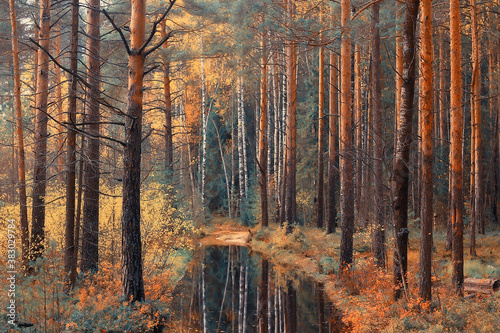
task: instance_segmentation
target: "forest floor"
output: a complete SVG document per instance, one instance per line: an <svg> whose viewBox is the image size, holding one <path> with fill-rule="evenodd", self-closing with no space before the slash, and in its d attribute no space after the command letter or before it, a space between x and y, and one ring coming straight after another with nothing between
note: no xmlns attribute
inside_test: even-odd
<svg viewBox="0 0 500 333"><path fill-rule="evenodd" d="M433 261L433 301L425 304L418 298L419 224L418 220L411 221L408 255L408 292L402 300L394 301L392 291L392 235L387 235L388 250L386 264L387 269L379 269L374 264L371 252L371 230L357 231L354 236L354 264L350 273L342 277L338 275L338 263L340 244L340 232L328 235L314 227L297 226L292 234L286 235L285 230L275 225L261 230L260 225L251 229L238 226L236 222L223 218L215 218L212 229L205 231L210 235L202 240L212 245L236 244L248 246L253 250L261 253L272 262L276 270L286 273L292 271L300 272L323 284L328 297L343 313L343 320L346 330L352 332L400 332L404 331L449 332L500 332L500 291L493 295L480 295L470 299L460 298L454 295L451 285L451 252L444 249L446 232L438 227L434 234ZM492 225L485 235L477 235L477 257L469 256L469 237L465 234L464 245L464 277L485 277L500 278L500 226Z"/></svg>

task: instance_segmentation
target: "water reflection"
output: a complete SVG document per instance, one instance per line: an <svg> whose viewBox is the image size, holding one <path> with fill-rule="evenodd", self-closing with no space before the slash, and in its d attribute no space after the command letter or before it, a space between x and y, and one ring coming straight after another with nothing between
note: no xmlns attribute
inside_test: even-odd
<svg viewBox="0 0 500 333"><path fill-rule="evenodd" d="M342 332L342 327L339 313L325 298L322 286L306 278L298 276L284 278L275 272L271 264L258 254L249 252L248 248L236 246L207 246L202 248L176 289L174 296L173 313L167 328L167 332L229 332L236 333L259 332L265 333L332 332Z"/></svg>

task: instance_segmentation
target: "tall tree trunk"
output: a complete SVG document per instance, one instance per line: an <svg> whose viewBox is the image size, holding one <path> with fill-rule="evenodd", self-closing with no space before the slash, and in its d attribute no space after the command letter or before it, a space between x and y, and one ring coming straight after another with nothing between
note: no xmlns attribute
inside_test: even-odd
<svg viewBox="0 0 500 333"><path fill-rule="evenodd" d="M267 102L267 63L266 42L265 31L262 36L262 55L261 92L260 108L261 110L260 123L259 154L259 180L261 200L261 205L262 227L268 227L268 205L267 184L268 162L268 153L267 126L268 117Z"/></svg>
<svg viewBox="0 0 500 333"><path fill-rule="evenodd" d="M98 271L99 253L98 245L99 243L99 210L100 150L100 142L99 138L100 130L100 107L99 103L100 95L100 0L91 0L87 12L87 79L90 87L87 92L85 105L86 109L86 119L88 123L86 128L90 135L86 142L86 154L87 160L84 167L85 174L84 179L85 185L84 189L83 222L81 272Z"/></svg>
<svg viewBox="0 0 500 333"><path fill-rule="evenodd" d="M286 171L285 204L285 220L288 222L287 233L291 233L293 224L296 222L297 213L296 212L296 118L297 96L297 84L296 80L297 70L297 65L296 42L289 35L286 42L287 76L287 124L286 147L287 151L286 156ZM294 5L293 0L287 0L287 18L291 23Z"/></svg>
<svg viewBox="0 0 500 333"><path fill-rule="evenodd" d="M421 220L420 245L420 274L419 293L420 297L426 301L431 301L431 285L432 251L433 235L432 237L433 209L432 203L433 193L433 84L433 66L432 43L432 8L431 0L422 0L421 4L422 8L421 19L421 73L422 83L421 88L421 107L420 111L421 117L422 149L422 163Z"/></svg>
<svg viewBox="0 0 500 333"><path fill-rule="evenodd" d="M341 182L341 226L342 230L340 252L340 270L348 269L353 260L354 208L353 156L354 155L351 128L351 69L351 34L350 30L351 12L350 0L341 0L341 21L342 31L341 54L341 98L340 121L340 147L339 151L341 158L340 170Z"/></svg>
<svg viewBox="0 0 500 333"><path fill-rule="evenodd" d="M55 65L54 67L56 83L56 102L58 113L57 111L58 127L58 135L57 137L58 141L57 148L58 146L59 155L57 164L58 170L58 179L61 184L65 182L64 171L64 157L63 150L64 152L63 121L63 106L62 89L61 70L59 66ZM55 31L55 52L57 56L61 56L61 36L60 25L57 23Z"/></svg>
<svg viewBox="0 0 500 333"><path fill-rule="evenodd" d="M337 139L336 141L337 129L338 103L337 99L338 97L338 79L337 56L335 52L331 51L330 54L330 69L329 102L329 139L328 184L328 210L327 233L334 233L336 228L336 219L337 215L336 204L336 189L337 171L335 166L336 162L337 146Z"/></svg>
<svg viewBox="0 0 500 333"><path fill-rule="evenodd" d="M199 38L199 43L201 56L200 63L201 90L201 94L202 102L201 106L202 122L202 133L201 172L201 193L202 209L205 210L206 200L206 195L205 191L206 185L206 171L207 149L207 138L208 118L206 104L206 86L205 79L204 62L204 58L203 51L204 53L203 42L203 37L200 33Z"/></svg>
<svg viewBox="0 0 500 333"><path fill-rule="evenodd" d="M9 0L10 18L12 30L12 48L14 79L14 97L15 115L18 156L19 157L18 170L19 201L20 213L21 240L22 250L22 259L23 271L27 271L29 263L29 231L27 209L26 178L25 165L24 137L23 132L22 110L21 97L21 87L20 70L19 57L18 34L16 8L14 0Z"/></svg>
<svg viewBox="0 0 500 333"><path fill-rule="evenodd" d="M460 15L460 5L459 0L450 0L450 69L451 73L450 110L450 133L451 137L450 154L451 213L452 237L452 283L457 293L461 295L463 291L464 272L463 271L463 196L462 153L463 131L462 87L461 66L461 48Z"/></svg>
<svg viewBox="0 0 500 333"><path fill-rule="evenodd" d="M131 19L130 23L131 39L129 62L128 98L127 115L125 125L125 145L123 155L123 166L124 170L123 183L122 228L122 285L123 293L127 300L140 301L144 300L144 292L142 262L142 251L140 221L141 152L142 130L143 90L144 63L145 59L144 52L140 52L145 40L144 36L146 17L146 0L131 0Z"/></svg>
<svg viewBox="0 0 500 333"><path fill-rule="evenodd" d="M357 217L358 225L361 226L364 219L363 203L362 182L361 172L363 163L363 153L361 149L362 129L361 123L362 113L361 86L361 54L359 45L355 43L354 48L354 98L353 111L352 113L354 122L353 126L354 138L355 141L353 147L353 157L355 156L355 194L354 205L355 203L355 212Z"/></svg>
<svg viewBox="0 0 500 333"><path fill-rule="evenodd" d="M45 232L45 205L46 183L47 133L48 111L47 103L48 99L49 59L47 52L38 50L37 82L36 93L37 91L36 104L36 115L34 139L35 139L34 156L33 197L31 244L31 259L33 261L42 256L44 250ZM41 47L48 51L50 43L50 14L51 0L42 0L40 7L40 24L39 43Z"/></svg>
<svg viewBox="0 0 500 333"><path fill-rule="evenodd" d="M478 5L476 0L471 0L472 16L472 60L473 64L472 87L472 101L473 105L471 118L473 118L474 136L474 146L471 150L474 154L474 170L473 172L475 180L474 185L474 215L472 221L473 225L479 228L479 233L484 234L485 230L485 222L482 215L483 205L483 185L482 162L482 143L481 108L481 87L480 44L479 46L480 35L478 29ZM475 253L475 248L471 247L471 252Z"/></svg>
<svg viewBox="0 0 500 333"><path fill-rule="evenodd" d="M373 247L375 262L378 267L385 267L385 229L384 224L385 218L385 214L383 179L383 160L384 156L383 151L384 142L383 137L382 111L381 101L382 103L381 68L380 45L379 16L380 8L378 2L372 6L372 46L372 107L373 123L374 155L373 164L375 185L374 189L375 199L375 215L373 239Z"/></svg>
<svg viewBox="0 0 500 333"><path fill-rule="evenodd" d="M244 112L243 91L243 83L240 75L237 80L237 108L238 112L237 116L238 124L238 158L239 166L238 166L240 197L240 212L241 214L242 205L244 200L246 196L245 179L245 157L246 153L245 142L245 116Z"/></svg>
<svg viewBox="0 0 500 333"><path fill-rule="evenodd" d="M68 278L68 288L72 289L74 285L76 277L76 270L74 238L75 208L75 196L76 190L75 186L76 176L76 128L77 96L78 44L79 4L79 0L72 0L70 60L71 82L69 90L68 123L67 152L67 159L66 194L65 249L65 272Z"/></svg>
<svg viewBox="0 0 500 333"><path fill-rule="evenodd" d="M495 114L495 101L494 97L496 92L495 67L495 59L496 49L493 40L494 37L491 34L488 38L488 47L490 51L488 54L488 107L490 115L490 121L493 125L492 126L493 139L495 136L498 124L497 125ZM497 200L496 185L497 181L498 167L494 167L493 169L490 206L494 221L498 221L496 202ZM493 165L497 166L496 162L497 156L497 143L494 138L491 143L491 147L493 152L491 161ZM490 21L492 17L490 14Z"/></svg>
<svg viewBox="0 0 500 333"><path fill-rule="evenodd" d="M170 75L170 62L167 55L163 55L163 78L164 98L165 110L164 108L165 118L165 166L167 171L171 173L173 166L173 143L172 120L172 105L171 98ZM164 38L166 35L166 19L161 22L161 38ZM166 42L161 46L165 49L168 48L168 42Z"/></svg>
<svg viewBox="0 0 500 333"><path fill-rule="evenodd" d="M413 108L415 84L415 34L419 3L419 0L406 0L405 13L402 38L403 44L403 63L401 99L400 118L398 126L397 141L393 173L393 200L395 235L394 274L394 282L395 286L394 295L396 299L401 297L403 292L407 286L406 276L407 268L408 226L408 189L409 171L408 167L409 163L410 148L412 141L412 130Z"/></svg>
<svg viewBox="0 0 500 333"><path fill-rule="evenodd" d="M400 119L401 103L401 95L403 80L403 55L402 32L402 26L398 24L396 35L396 77L395 79L396 83L395 102L395 113L394 144L396 149L397 141L397 135L399 128L398 129ZM401 20L402 8L400 7L396 9L396 18L399 22L400 18Z"/></svg>
<svg viewBox="0 0 500 333"><path fill-rule="evenodd" d="M33 70L34 68L33 77L33 84L34 104L33 102L34 108L34 116L36 119L37 109L36 107L38 102L38 75L39 67L38 69L39 61L39 49L35 48L34 54L33 64L34 62ZM41 18L35 12L34 17L34 39L37 44L40 40L40 26L37 20L41 22ZM40 7L39 0L35 0L34 8L40 13L41 9Z"/></svg>
<svg viewBox="0 0 500 333"><path fill-rule="evenodd" d="M324 47L320 45L319 52L319 85L318 89L319 93L318 112L318 187L317 208L316 224L318 228L323 228L324 220L324 151L325 121L324 102L325 96L324 73Z"/></svg>

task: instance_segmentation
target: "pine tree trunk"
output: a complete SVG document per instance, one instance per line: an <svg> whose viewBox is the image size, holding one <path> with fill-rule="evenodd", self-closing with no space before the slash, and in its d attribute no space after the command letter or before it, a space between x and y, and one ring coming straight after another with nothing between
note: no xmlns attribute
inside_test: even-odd
<svg viewBox="0 0 500 333"><path fill-rule="evenodd" d="M363 154L361 148L362 131L361 122L362 112L361 89L361 52L358 44L354 44L354 102L352 115L353 115L354 139L355 141L353 146L355 159L355 202L354 200L355 208L354 210L357 217L357 224L361 227L361 223L364 219L363 203L362 182L361 172L363 163Z"/></svg>
<svg viewBox="0 0 500 333"><path fill-rule="evenodd" d="M99 103L100 97L100 0L93 0L88 3L90 7L87 11L87 48L88 52L87 59L87 73L89 88L86 95L86 119L88 123L86 127L87 131L91 134L86 141L86 151L87 161L84 168L85 173L84 180L85 184L84 191L83 218L82 253L80 270L83 272L92 271L97 271L99 259L99 195L100 191L99 187L100 173L100 141L98 137L100 133L100 107Z"/></svg>
<svg viewBox="0 0 500 333"><path fill-rule="evenodd" d="M58 172L58 180L61 184L65 182L64 171L64 157L63 150L64 152L63 121L63 106L62 89L61 70L59 66L55 65L54 67L56 83L56 102L58 113L57 112L58 126L58 145L57 143L59 157L58 158L57 166ZM58 57L61 53L61 35L60 26L61 25L57 24L55 30L55 52Z"/></svg>
<svg viewBox="0 0 500 333"><path fill-rule="evenodd" d="M475 0L471 0L472 13L472 59L473 65L472 88L472 102L475 106L470 110L473 110L473 114L474 138L474 148L470 150L474 153L474 174L475 178L474 189L474 215L472 220L474 225L479 228L479 233L485 234L485 222L483 218L483 190L482 157L482 137L481 114L481 68L480 43L480 34L478 30L478 5ZM475 247L473 252L475 253Z"/></svg>
<svg viewBox="0 0 500 333"><path fill-rule="evenodd" d="M131 34L131 40L129 60L128 100L127 113L125 124L125 144L123 155L123 166L124 170L123 183L122 228L122 287L123 293L127 300L140 301L144 300L144 292L142 262L142 250L140 220L141 153L142 127L143 95L143 82L145 57L143 52L139 52L145 40L146 0L132 0L130 28Z"/></svg>
<svg viewBox="0 0 500 333"><path fill-rule="evenodd" d="M402 35L403 49L403 63L401 96L400 119L398 124L397 141L393 173L393 200L395 236L394 271L394 282L395 286L394 295L395 299L400 298L407 285L406 277L407 267L408 229L408 204L409 162L410 148L412 141L412 129L413 107L415 84L415 34L418 11L419 0L408 0L406 4Z"/></svg>
<svg viewBox="0 0 500 333"><path fill-rule="evenodd" d="M262 55L261 92L260 107L261 113L260 117L259 144L259 180L261 200L261 207L262 227L267 227L269 223L268 220L268 205L267 184L268 162L268 155L267 126L268 117L267 100L267 63L266 44L265 32L262 37Z"/></svg>
<svg viewBox="0 0 500 333"><path fill-rule="evenodd" d="M378 267L385 267L385 225L384 227L385 215L383 173L383 160L384 156L383 151L384 142L383 137L382 112L382 101L381 68L380 45L379 16L380 8L378 2L372 6L372 42L371 46L372 60L372 108L373 122L374 154L373 165L375 185L374 190L374 202L375 216L373 238L373 247L375 262ZM362 148L359 145L358 149Z"/></svg>
<svg viewBox="0 0 500 333"><path fill-rule="evenodd" d="M353 244L354 222L354 192L353 169L354 165L353 160L353 151L351 115L351 39L350 34L351 9L350 0L341 0L341 21L342 31L341 54L341 90L340 129L340 147L339 151L341 158L340 170L341 182L341 226L342 230L340 252L340 269L344 270L349 268L353 261Z"/></svg>
<svg viewBox="0 0 500 333"><path fill-rule="evenodd" d="M455 290L460 296L463 292L463 283L464 279L463 262L463 195L462 156L463 128L462 89L461 64L461 48L460 15L460 5L459 0L450 0L450 70L451 74L450 109L450 134L451 138L450 153L451 214L452 238L452 283Z"/></svg>
<svg viewBox="0 0 500 333"><path fill-rule="evenodd" d="M498 123L495 114L495 97L498 92L498 79L495 80L495 73L497 69L495 67L495 53L498 57L497 49L493 42L493 38L490 34L489 41L489 49L490 51L488 55L488 80L489 84L488 95L490 117L490 121L494 123L492 131L493 135L493 139L491 145L493 152L492 162L495 166L493 172L493 182L491 192L491 200L490 205L494 221L498 223L497 200L498 196L497 189L499 175L498 166L498 143L495 138L498 128Z"/></svg>
<svg viewBox="0 0 500 333"><path fill-rule="evenodd" d="M77 102L77 81L78 59L78 35L79 13L79 0L72 0L72 10L70 58L70 84L68 102L69 102L68 111L68 123L67 152L67 158L66 195L65 250L65 271L68 278L68 287L72 289L76 279L76 264L74 260L75 255L74 236L75 210L76 178L76 124Z"/></svg>
<svg viewBox="0 0 500 333"><path fill-rule="evenodd" d="M27 271L29 263L29 231L27 209L26 178L24 142L22 114L21 93L21 86L19 56L17 19L15 1L13 0L9 0L10 18L12 30L12 52L13 60L14 82L14 98L15 116L17 143L17 151L19 159L18 168L19 205L20 209L21 242L22 250L21 258L23 267L23 271Z"/></svg>
<svg viewBox="0 0 500 333"><path fill-rule="evenodd" d="M286 41L287 77L287 124L286 147L287 151L286 156L286 171L285 204L285 220L288 222L287 233L291 233L293 224L296 222L296 148L296 119L297 97L297 84L296 79L297 71L296 67L297 65L296 42L289 36ZM287 0L287 17L291 22L294 8L293 0Z"/></svg>
<svg viewBox="0 0 500 333"><path fill-rule="evenodd" d="M173 168L173 143L172 120L172 103L171 99L170 76L170 61L168 60L168 56L164 55L163 60L163 78L164 98L165 110L164 108L165 118L165 166L167 171L171 172ZM161 38L164 38L166 35L166 19L161 22ZM165 49L168 48L168 42L166 42L161 46Z"/></svg>
<svg viewBox="0 0 500 333"><path fill-rule="evenodd" d="M336 53L332 51L330 54L330 75L329 102L329 139L328 184L328 210L327 233L334 233L337 225L336 220L337 215L336 204L336 189L337 171L335 166L336 162L337 146L337 142L336 138L337 134L338 98L338 80L337 57Z"/></svg>
<svg viewBox="0 0 500 333"><path fill-rule="evenodd" d="M324 102L325 96L324 73L324 47L320 46L319 51L319 85L318 89L319 93L318 112L318 194L316 211L317 209L317 217L316 226L319 228L323 228L324 220L324 151L325 121Z"/></svg>
<svg viewBox="0 0 500 333"><path fill-rule="evenodd" d="M419 294L422 299L426 301L431 301L431 284L432 252L433 238L432 234L433 212L433 125L433 66L432 43L432 7L431 0L422 0L421 4L422 8L421 19L421 73L422 83L421 88L421 107L420 111L421 117L422 149L422 177L421 222L420 245L420 269Z"/></svg>
<svg viewBox="0 0 500 333"><path fill-rule="evenodd" d="M33 200L31 240L31 259L33 261L42 256L44 250L45 234L45 218L46 168L47 146L48 99L49 58L46 52L39 50L37 52L38 57L37 74L37 82L36 89L37 93L36 102L36 114L34 138L35 142L34 151ZM49 51L50 25L50 14L51 0L42 0L40 7L40 24L39 43L45 50Z"/></svg>

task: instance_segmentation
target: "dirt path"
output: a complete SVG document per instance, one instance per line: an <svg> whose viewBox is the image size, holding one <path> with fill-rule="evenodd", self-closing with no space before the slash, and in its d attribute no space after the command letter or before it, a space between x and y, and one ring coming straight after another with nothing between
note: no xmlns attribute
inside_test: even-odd
<svg viewBox="0 0 500 333"><path fill-rule="evenodd" d="M252 235L250 230L242 228L224 228L218 227L215 231L206 236L200 240L200 245L233 245L246 246L251 241Z"/></svg>

